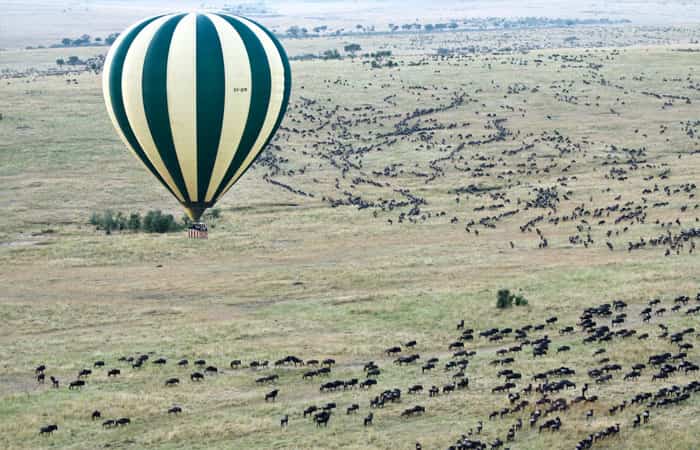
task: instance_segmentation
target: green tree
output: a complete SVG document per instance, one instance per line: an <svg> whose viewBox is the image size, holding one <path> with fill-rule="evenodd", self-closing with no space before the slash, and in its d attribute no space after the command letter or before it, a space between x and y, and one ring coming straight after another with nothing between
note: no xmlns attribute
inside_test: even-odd
<svg viewBox="0 0 700 450"><path fill-rule="evenodd" d="M354 53L360 51L362 49L360 45L355 43L352 43L344 46L344 51L348 53Z"/></svg>
<svg viewBox="0 0 700 450"><path fill-rule="evenodd" d="M301 35L301 28L298 26L294 25L287 29L287 34L292 37L300 37Z"/></svg>
<svg viewBox="0 0 700 450"><path fill-rule="evenodd" d="M104 39L104 43L108 45L112 45L115 41L119 35L119 33L111 33Z"/></svg>
<svg viewBox="0 0 700 450"><path fill-rule="evenodd" d="M330 50L323 51L322 58L326 60L333 59L341 59L341 56L337 49L334 49Z"/></svg>

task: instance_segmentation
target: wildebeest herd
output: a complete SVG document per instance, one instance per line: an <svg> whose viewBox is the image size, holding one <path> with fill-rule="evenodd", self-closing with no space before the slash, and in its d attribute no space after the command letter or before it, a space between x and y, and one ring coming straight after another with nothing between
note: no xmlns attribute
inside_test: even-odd
<svg viewBox="0 0 700 450"><path fill-rule="evenodd" d="M274 402L293 391L294 377L305 383L319 382L319 391L328 400L321 404L311 404L299 411L288 411L278 420L282 428L299 426L308 419L317 427L329 427L333 422L348 423L339 417L363 413L361 422L364 427L380 427L386 416L397 416L404 420L417 420L431 413L431 403L443 397L457 403L466 401L462 394L474 389L492 392L494 404L504 405L478 418L478 424L465 430L448 449L484 449L510 448L523 434L569 432L566 421L582 416L589 422L600 416L610 418L616 424L592 430L576 444L575 450L593 448L598 443L645 426L653 420L655 411L665 411L686 403L700 392L700 370L695 342L700 338L700 331L692 327L682 328L665 322L666 317L695 318L700 314L700 297L700 292L664 300L654 298L638 311L633 311L624 300L618 300L583 309L576 323L561 323L555 315L538 323L529 323L514 327L475 329L463 319L456 324L452 339L443 344L409 341L386 349L373 360L363 363L338 361L334 358L306 359L296 355L287 355L275 361L232 359L224 370L203 359L172 359L145 354L123 356L111 361L94 361L89 368L81 369L67 384L69 390L91 389L95 377L103 382L121 377L124 371L148 371L151 377L158 377L158 367L175 364L182 373L181 377L169 377L162 381L164 389L176 389L188 375L191 383L206 383L210 377L223 377L249 370L250 388L258 387L262 402ZM551 367L530 366L538 369L532 372L514 368L549 354L567 352L573 345L590 355L586 364ZM103 418L110 405L86 405L85 421L100 422L105 430L124 427L140 419L136 417ZM637 384L641 378L651 380L656 388L649 390L642 389L622 398L603 388L617 380ZM638 361L633 364L622 364L609 356L622 341L636 341ZM61 382L44 363L33 369L37 382L43 385L48 373L54 389L61 389ZM427 373L433 383L429 386L411 381L409 367L421 366L421 377ZM331 380L338 365L356 374L355 378ZM352 402L344 406L333 399L336 392L354 392ZM400 386L389 385L382 379L389 370L405 382ZM470 383L470 374L496 371L475 386ZM187 405L174 405L165 412L172 417L187 413ZM505 435L493 434L491 423L511 423ZM58 423L40 427L39 434L51 434L65 428ZM615 418L626 409L633 411L634 417L630 423ZM658 340L649 353L643 355L641 343L651 339ZM445 349L435 354L420 354L420 346ZM273 389L264 389L264 385L274 385Z"/></svg>
<svg viewBox="0 0 700 450"><path fill-rule="evenodd" d="M636 252L643 249L657 249L667 256L695 253L700 231L700 203L697 198L697 178L684 174L682 167L699 163L697 121L687 119L696 91L695 74L687 67L681 76L651 81L652 75L646 73L617 75L616 64L626 60L625 49L597 49L571 54L534 52L514 55L460 53L414 58L395 56L400 69L375 73L368 81L343 78L321 80L327 89L338 94L331 98L314 98L303 90L272 145L257 164L266 171L262 179L297 196L323 202L331 207L352 206L390 224L448 223L477 239L501 228L519 230L522 241L511 239L507 248L600 248L615 252ZM619 122L619 132L610 133L591 124L582 132L569 120L571 116L600 117L612 125ZM456 75L476 71L484 80L475 83L476 75L467 76L463 83L439 83L442 71ZM514 81L507 70L494 71L496 64L533 74L531 81ZM435 81L419 83L426 66L435 70ZM398 92L374 103L370 99L378 92ZM533 103L555 102L558 114ZM640 103L649 116L649 121L637 117Z"/></svg>
<svg viewBox="0 0 700 450"><path fill-rule="evenodd" d="M681 48L655 49L655 58L644 59L646 51L611 48L548 50L517 34L503 37L494 48L479 47L476 35L465 42L443 37L447 50L433 55L423 47L432 37L422 35L391 56L348 58L329 70L322 61L294 63L294 94L287 119L247 179L262 179L275 197L282 193L301 205L365 217L391 233L445 233L445 243L471 256L473 247L508 256L565 249L577 255L640 261L667 255L670 264L688 260L692 272L700 230L697 192L700 128L695 112L700 84L693 66L666 62L691 54ZM450 319L450 329L425 340L422 328L406 329L388 325L380 331L396 338L366 353L356 349L321 355L324 342L311 339L273 356L258 340L252 350L199 354L159 347L155 352L136 347L120 356L108 345L99 357L70 361L35 361L23 376L44 395L68 398L82 409L78 424L48 407L37 420L35 440L74 439L78 427L127 445L126 435L147 428L189 431L195 416L204 415L210 426L209 405L195 402L189 392L221 394L225 385L228 412L250 404L255 408L250 421L259 433L301 433L322 441L337 431L367 436L390 434L394 448L430 448L436 437L450 449L528 448L531 442L566 442L572 448L617 448L630 437L647 436L669 417L684 429L687 413L697 410L699 292L648 300L602 297L579 310L579 318L554 312L538 321L517 319L517 311L494 328L473 317ZM139 396L144 385L162 400L148 412L128 407L106 392ZM601 33L581 33L581 41L603 47ZM431 429L437 421L458 423L448 434ZM78 90L93 83L71 81L62 87ZM397 429L410 429L419 442L407 441ZM663 449L663 427L652 445ZM231 426L225 435L247 434ZM438 328L447 322L446 317L428 326ZM347 337L342 346L351 348L356 342ZM623 29L603 32L623 36ZM651 33L651 44L662 38Z"/></svg>

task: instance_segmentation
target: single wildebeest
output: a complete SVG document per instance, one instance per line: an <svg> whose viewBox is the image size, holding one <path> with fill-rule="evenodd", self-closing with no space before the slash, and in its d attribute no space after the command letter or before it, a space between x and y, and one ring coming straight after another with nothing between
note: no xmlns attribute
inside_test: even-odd
<svg viewBox="0 0 700 450"><path fill-rule="evenodd" d="M191 381L196 381L194 382L201 381L204 379L204 375L198 372L195 372L190 375Z"/></svg>
<svg viewBox="0 0 700 450"><path fill-rule="evenodd" d="M373 379L367 379L360 383L360 388L369 388L369 387L377 384L377 381Z"/></svg>
<svg viewBox="0 0 700 450"><path fill-rule="evenodd" d="M425 413L425 407L418 405L414 406L414 407L404 410L401 414L402 417L408 417Z"/></svg>
<svg viewBox="0 0 700 450"><path fill-rule="evenodd" d="M266 402L270 400L275 401L279 391L280 390L276 389L270 392L265 395L265 400Z"/></svg>
<svg viewBox="0 0 700 450"><path fill-rule="evenodd" d="M423 390L423 386L421 385L414 385L409 388L408 391L409 394L413 394L421 392Z"/></svg>
<svg viewBox="0 0 700 450"><path fill-rule="evenodd" d="M45 426L40 428L40 434L51 434L58 429L58 426L56 424L52 424L52 425Z"/></svg>
<svg viewBox="0 0 700 450"><path fill-rule="evenodd" d="M76 389L80 390L86 384L85 381L81 380L77 380L72 382L69 384L69 389L72 390Z"/></svg>
<svg viewBox="0 0 700 450"><path fill-rule="evenodd" d="M313 416L314 420L317 426L327 426L330 418L331 417L331 413L327 411L323 411Z"/></svg>

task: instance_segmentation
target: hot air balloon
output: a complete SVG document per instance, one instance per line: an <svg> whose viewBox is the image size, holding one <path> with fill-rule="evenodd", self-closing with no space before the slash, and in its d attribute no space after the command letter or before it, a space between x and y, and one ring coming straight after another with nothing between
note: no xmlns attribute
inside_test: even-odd
<svg viewBox="0 0 700 450"><path fill-rule="evenodd" d="M253 21L242 17L216 13L182 13L157 16L140 21L123 32L113 44L106 58L103 77L103 93L108 113L119 135L131 151L173 196L182 204L193 221L198 222L204 211L216 203L241 177L264 149L280 125L288 104L291 86L290 66L284 49L272 33Z"/></svg>

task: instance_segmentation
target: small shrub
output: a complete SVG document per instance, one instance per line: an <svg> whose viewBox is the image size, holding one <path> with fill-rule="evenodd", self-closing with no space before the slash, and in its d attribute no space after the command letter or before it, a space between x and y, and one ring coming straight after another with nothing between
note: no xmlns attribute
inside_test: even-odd
<svg viewBox="0 0 700 450"><path fill-rule="evenodd" d="M117 212L117 213L114 217L113 225L115 230L124 231L127 227L127 219L123 214L122 212Z"/></svg>
<svg viewBox="0 0 700 450"><path fill-rule="evenodd" d="M193 223L189 216L187 214L183 214L181 218L181 221L184 227L189 228Z"/></svg>
<svg viewBox="0 0 700 450"><path fill-rule="evenodd" d="M217 219L219 218L221 214L221 210L218 208L215 208L208 210L204 215L205 218L210 219Z"/></svg>
<svg viewBox="0 0 700 450"><path fill-rule="evenodd" d="M514 303L517 306L524 306L528 305L528 300L521 294L511 294L508 289L500 289L497 294L497 301L496 305L498 309L506 309L512 307Z"/></svg>
<svg viewBox="0 0 700 450"><path fill-rule="evenodd" d="M528 301L525 297L520 294L519 294L515 296L515 305L518 306L524 306L528 305Z"/></svg>
<svg viewBox="0 0 700 450"><path fill-rule="evenodd" d="M500 309L504 309L512 307L513 298L508 289L500 289L497 294L497 302L496 306Z"/></svg>
<svg viewBox="0 0 700 450"><path fill-rule="evenodd" d="M113 211L109 210L105 210L102 216L100 224L102 229L103 229L107 232L111 232L112 230L116 229L116 225Z"/></svg>
<svg viewBox="0 0 700 450"><path fill-rule="evenodd" d="M127 222L127 228L131 231L139 231L141 228L141 217L139 213L131 213Z"/></svg>
<svg viewBox="0 0 700 450"><path fill-rule="evenodd" d="M143 220L143 230L150 233L164 233L182 230L183 226L177 222L171 214L164 214L159 210L150 210L145 216Z"/></svg>

